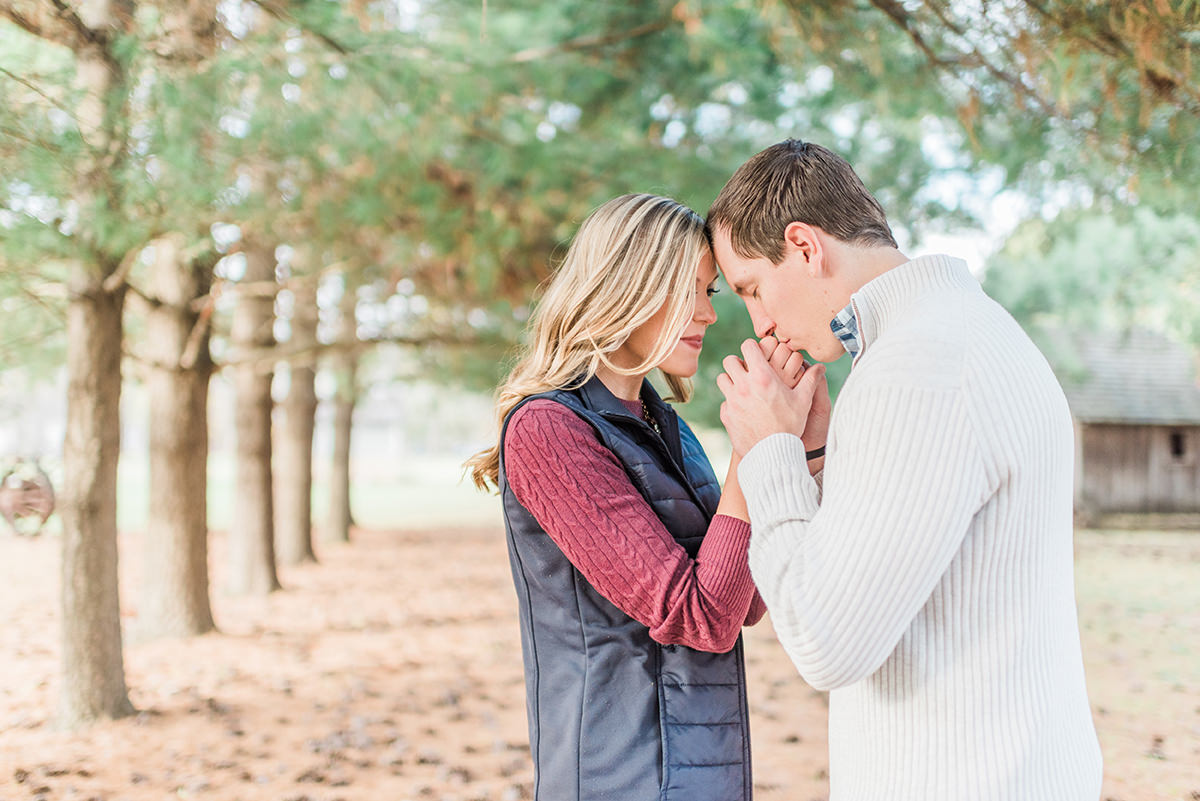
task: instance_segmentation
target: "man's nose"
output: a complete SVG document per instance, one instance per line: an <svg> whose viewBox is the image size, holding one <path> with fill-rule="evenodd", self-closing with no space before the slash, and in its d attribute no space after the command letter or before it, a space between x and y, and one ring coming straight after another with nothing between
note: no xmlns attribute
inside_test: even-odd
<svg viewBox="0 0 1200 801"><path fill-rule="evenodd" d="M752 305L748 305L748 309L756 336L760 339L773 334L775 329L776 325L759 307L757 303Z"/></svg>

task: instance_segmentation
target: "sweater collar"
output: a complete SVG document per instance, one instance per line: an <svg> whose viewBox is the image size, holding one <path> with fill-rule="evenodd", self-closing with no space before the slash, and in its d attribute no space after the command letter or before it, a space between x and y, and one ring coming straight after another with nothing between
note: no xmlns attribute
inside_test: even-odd
<svg viewBox="0 0 1200 801"><path fill-rule="evenodd" d="M953 288L971 291L981 291L980 284L971 274L964 260L939 254L918 257L889 270L866 284L851 296L850 308L857 326L856 343L859 351L853 357L855 365L872 343L882 335L897 316L921 296L930 291Z"/></svg>

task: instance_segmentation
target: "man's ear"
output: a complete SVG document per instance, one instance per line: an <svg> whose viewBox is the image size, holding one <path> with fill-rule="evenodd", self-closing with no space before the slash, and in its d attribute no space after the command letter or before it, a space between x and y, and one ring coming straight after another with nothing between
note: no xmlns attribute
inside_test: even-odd
<svg viewBox="0 0 1200 801"><path fill-rule="evenodd" d="M785 244L785 257L790 256L796 259L808 272L811 277L824 276L827 272L826 256L819 228L803 222L793 221L787 225L784 232Z"/></svg>

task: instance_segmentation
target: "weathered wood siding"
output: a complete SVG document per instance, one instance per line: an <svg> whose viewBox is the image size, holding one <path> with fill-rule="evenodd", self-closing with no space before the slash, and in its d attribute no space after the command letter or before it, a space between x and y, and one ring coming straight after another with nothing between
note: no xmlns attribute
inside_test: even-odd
<svg viewBox="0 0 1200 801"><path fill-rule="evenodd" d="M1200 426L1176 426L1077 424L1076 509L1086 513L1200 513ZM1183 454L1172 452L1172 434L1178 435Z"/></svg>

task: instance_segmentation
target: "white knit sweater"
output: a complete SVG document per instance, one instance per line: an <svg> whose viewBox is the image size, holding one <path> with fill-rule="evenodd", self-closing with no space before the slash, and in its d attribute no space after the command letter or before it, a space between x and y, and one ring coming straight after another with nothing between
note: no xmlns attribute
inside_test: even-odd
<svg viewBox="0 0 1200 801"><path fill-rule="evenodd" d="M825 469L817 481L808 474L801 439L785 434L772 435L752 448L738 469L753 525L749 562L779 638L801 674L814 688L831 690L829 721L831 801L1096 801L1101 789L1101 756L1086 693L1074 595L1072 532L1073 430L1065 398L1044 358L1007 312L984 294L961 260L932 255L912 260L872 281L853 296L863 348L834 408Z"/></svg>

